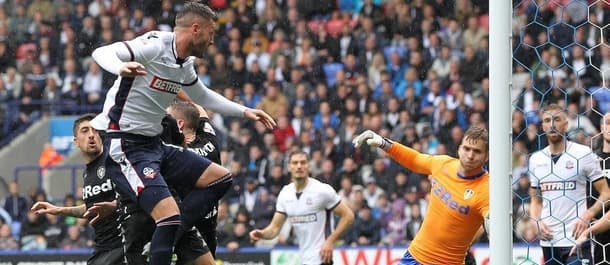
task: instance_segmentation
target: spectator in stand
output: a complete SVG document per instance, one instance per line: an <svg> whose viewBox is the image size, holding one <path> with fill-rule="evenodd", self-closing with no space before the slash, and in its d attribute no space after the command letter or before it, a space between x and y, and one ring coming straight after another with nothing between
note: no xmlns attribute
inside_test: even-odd
<svg viewBox="0 0 610 265"><path fill-rule="evenodd" d="M275 141L275 143L281 152L286 152L289 145L293 142L296 135L294 130L291 125L287 116L283 115L278 117L277 122L278 126L273 130L273 134Z"/></svg>
<svg viewBox="0 0 610 265"><path fill-rule="evenodd" d="M52 143L45 143L45 144L39 158L39 167L43 170L42 172L44 176L48 170L48 169L53 167L57 165L62 162L63 158L64 158L62 154L58 153L56 149L50 144Z"/></svg>
<svg viewBox="0 0 610 265"><path fill-rule="evenodd" d="M234 219L229 210L230 205L227 200L221 200L219 203L218 208L217 227L216 227L218 242L224 242L229 236L232 233L234 224Z"/></svg>
<svg viewBox="0 0 610 265"><path fill-rule="evenodd" d="M47 248L57 248L60 246L60 242L63 240L66 230L66 226L63 224L58 216L50 214L46 215L48 222L44 229L44 235L47 240Z"/></svg>
<svg viewBox="0 0 610 265"><path fill-rule="evenodd" d="M103 87L102 88L103 82L103 74L98 64L92 61L89 65L88 70L83 80L83 90L86 96L88 104L95 105L101 103L102 99L101 95Z"/></svg>
<svg viewBox="0 0 610 265"><path fill-rule="evenodd" d="M423 222L423 219L421 209L419 205L417 204L412 204L414 205L410 205L410 221L407 223L406 228L406 239L408 242L412 241L419 230Z"/></svg>
<svg viewBox="0 0 610 265"><path fill-rule="evenodd" d="M0 250L17 250L19 249L19 245L16 239L12 236L10 224L5 224L0 222Z"/></svg>
<svg viewBox="0 0 610 265"><path fill-rule="evenodd" d="M254 208L254 205L260 191L258 187L258 183L254 177L249 176L246 178L244 190L242 192L240 196L240 204L244 207L248 214L252 212Z"/></svg>
<svg viewBox="0 0 610 265"><path fill-rule="evenodd" d="M321 182L324 183L331 185L336 191L339 191L340 187L340 183L341 181L340 177L335 171L334 163L332 160L328 159L323 159L321 167L321 173L314 177Z"/></svg>
<svg viewBox="0 0 610 265"><path fill-rule="evenodd" d="M253 227L256 229L261 229L267 226L270 222L273 216L275 209L275 199L268 193L267 189L261 188L258 193L258 196L255 201L253 209L251 213L251 218L254 223Z"/></svg>
<svg viewBox="0 0 610 265"><path fill-rule="evenodd" d="M288 108L288 99L281 93L281 89L278 83L270 84L266 87L266 93L257 107L268 113L275 119L283 115L287 114Z"/></svg>
<svg viewBox="0 0 610 265"><path fill-rule="evenodd" d="M369 178L365 187L363 191L363 195L367 203L366 204L370 207L375 207L379 197L380 196L386 192L376 184L376 178L372 176L369 176Z"/></svg>
<svg viewBox="0 0 610 265"><path fill-rule="evenodd" d="M60 243L59 247L65 250L80 249L89 247L87 243L87 240L81 233L79 226L75 225L74 225L67 227L67 233L66 238L63 239Z"/></svg>
<svg viewBox="0 0 610 265"><path fill-rule="evenodd" d="M9 194L5 197L4 202L4 208L8 213L12 219L13 224L8 224L14 226L14 229L19 230L21 222L25 221L26 216L28 211L28 203L25 197L21 195L19 189L19 184L15 181L9 182L9 189L8 187Z"/></svg>
<svg viewBox="0 0 610 265"><path fill-rule="evenodd" d="M405 209L405 203L402 199L398 199L393 202L391 207L392 211L392 217L388 221L383 227L385 236L382 239L382 243L389 246L393 246L407 243L406 242L406 226L409 220L404 211Z"/></svg>
<svg viewBox="0 0 610 265"><path fill-rule="evenodd" d="M20 240L21 250L43 250L47 248L47 241L44 235L44 230L47 222L46 216L38 215L34 212L28 211L26 219L21 226L20 236Z"/></svg>
<svg viewBox="0 0 610 265"><path fill-rule="evenodd" d="M243 222L236 222L233 227L233 231L231 235L223 242L221 244L226 246L227 250L231 252L236 252L239 248L248 247L254 246L248 234L248 225Z"/></svg>
<svg viewBox="0 0 610 265"><path fill-rule="evenodd" d="M346 235L347 238L346 243L354 247L359 246L365 246L376 245L380 242L381 236L381 225L378 219L374 218L372 215L372 210L369 206L365 204L358 213L354 223L348 231Z"/></svg>
<svg viewBox="0 0 610 265"><path fill-rule="evenodd" d="M271 167L270 171L270 175L265 184L266 189L269 191L269 195L273 197L277 197L282 187L290 182L289 178L283 171L283 164L276 164Z"/></svg>

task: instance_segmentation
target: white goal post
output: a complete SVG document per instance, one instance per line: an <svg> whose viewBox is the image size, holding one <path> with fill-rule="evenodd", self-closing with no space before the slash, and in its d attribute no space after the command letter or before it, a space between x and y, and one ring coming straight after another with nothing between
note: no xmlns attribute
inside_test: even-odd
<svg viewBox="0 0 610 265"><path fill-rule="evenodd" d="M489 1L490 48L489 57L489 73L490 83L489 112L490 158L489 162L490 178L490 264L499 265L507 265L512 264L512 236L513 228L512 217L511 158L512 145L511 128L511 97L510 92L512 69L511 21L513 9L510 1L503 0Z"/></svg>

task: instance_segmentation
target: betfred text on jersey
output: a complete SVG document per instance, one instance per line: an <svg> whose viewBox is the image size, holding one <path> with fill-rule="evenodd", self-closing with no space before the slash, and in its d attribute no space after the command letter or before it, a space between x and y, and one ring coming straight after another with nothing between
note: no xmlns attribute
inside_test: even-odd
<svg viewBox="0 0 610 265"><path fill-rule="evenodd" d="M542 182L539 184L541 191L549 191L568 190L575 190L576 188L576 182L574 181L555 181L551 182Z"/></svg>
<svg viewBox="0 0 610 265"><path fill-rule="evenodd" d="M315 213L311 213L313 214L307 214L294 216L290 217L290 221L294 224L305 223L310 223L315 222L317 221L317 217Z"/></svg>
<svg viewBox="0 0 610 265"><path fill-rule="evenodd" d="M103 192L113 191L112 183L110 179L107 179L105 182L98 185L88 185L84 187L83 188L83 199L86 199L93 196L98 195Z"/></svg>
<svg viewBox="0 0 610 265"><path fill-rule="evenodd" d="M431 180L433 194L439 198L443 203L451 209L459 213L464 215L468 215L470 210L470 205L460 205L457 201L452 199L452 194L441 184L433 177Z"/></svg>
<svg viewBox="0 0 610 265"><path fill-rule="evenodd" d="M163 92L167 92L172 94L176 94L182 89L182 85L179 83L170 80L164 79L156 76L151 80L150 87L152 88Z"/></svg>

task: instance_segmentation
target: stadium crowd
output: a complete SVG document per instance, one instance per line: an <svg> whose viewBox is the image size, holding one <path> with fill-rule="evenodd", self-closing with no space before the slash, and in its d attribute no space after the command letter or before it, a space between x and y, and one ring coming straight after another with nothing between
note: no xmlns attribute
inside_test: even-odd
<svg viewBox="0 0 610 265"><path fill-rule="evenodd" d="M467 126L488 127L488 60L489 50L487 1L454 0L317 0L315 6L304 0L211 0L206 2L220 14L215 42L197 63L197 72L204 83L226 97L250 107L259 107L277 119L278 128L270 132L259 124L246 123L211 113L211 121L221 136L223 164L235 175L235 185L219 205L219 244L232 250L251 245L247 231L267 226L273 214L276 194L290 179L286 174L285 155L296 148L310 153L312 177L331 184L357 214L356 222L344 237L344 245L399 245L408 243L417 232L425 214L430 183L426 177L406 170L378 151L352 148L351 140L357 133L370 129L425 153L456 155L458 145ZM9 131L44 116L100 112L103 96L115 77L101 70L89 57L94 48L117 41L130 39L150 30L172 30L175 12L181 7L181 0L144 1L102 0L1 0L0 5L0 139ZM589 62L584 48L592 47L596 37L589 24L575 29L570 25L580 25L583 21L560 12L562 0L545 5L523 3L516 8L515 33L522 37L515 39L515 72L512 95L517 109L513 114L516 212L527 198L528 178L519 178L527 169L527 155L538 148L537 110L542 101L563 99L566 94L573 114L585 113L571 118L590 120L592 130L573 136L583 142L598 131L601 115L582 111L596 106L596 100L581 89L601 85L600 69L610 63L610 50L606 47L593 51L599 58L599 68ZM0 249L41 249L57 247L67 249L91 246L91 229L84 219L38 216L28 211L33 202L48 200L43 190L23 195L15 182L0 214ZM536 25L551 25L564 20L566 27L553 27L550 43L544 27L520 28L534 19L545 19ZM289 228L276 241L261 241L260 245L293 244ZM591 13L609 20L610 11L603 2L592 6ZM78 204L82 194L68 194L62 202L66 205ZM575 33L573 42L557 43L571 28ZM574 71L583 64L587 73ZM570 58L561 64L562 55ZM535 60L538 53L544 63ZM536 11L546 15L536 17Z"/></svg>

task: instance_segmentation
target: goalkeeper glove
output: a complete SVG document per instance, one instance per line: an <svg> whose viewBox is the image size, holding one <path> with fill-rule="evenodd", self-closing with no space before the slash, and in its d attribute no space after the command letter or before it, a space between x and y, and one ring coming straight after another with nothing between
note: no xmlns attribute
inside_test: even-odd
<svg viewBox="0 0 610 265"><path fill-rule="evenodd" d="M386 150L390 147L392 143L391 141L387 139L382 137L376 133L370 130L367 130L354 138L352 142L355 148L359 148L361 146L366 143L368 145L372 147L378 147L384 150Z"/></svg>

